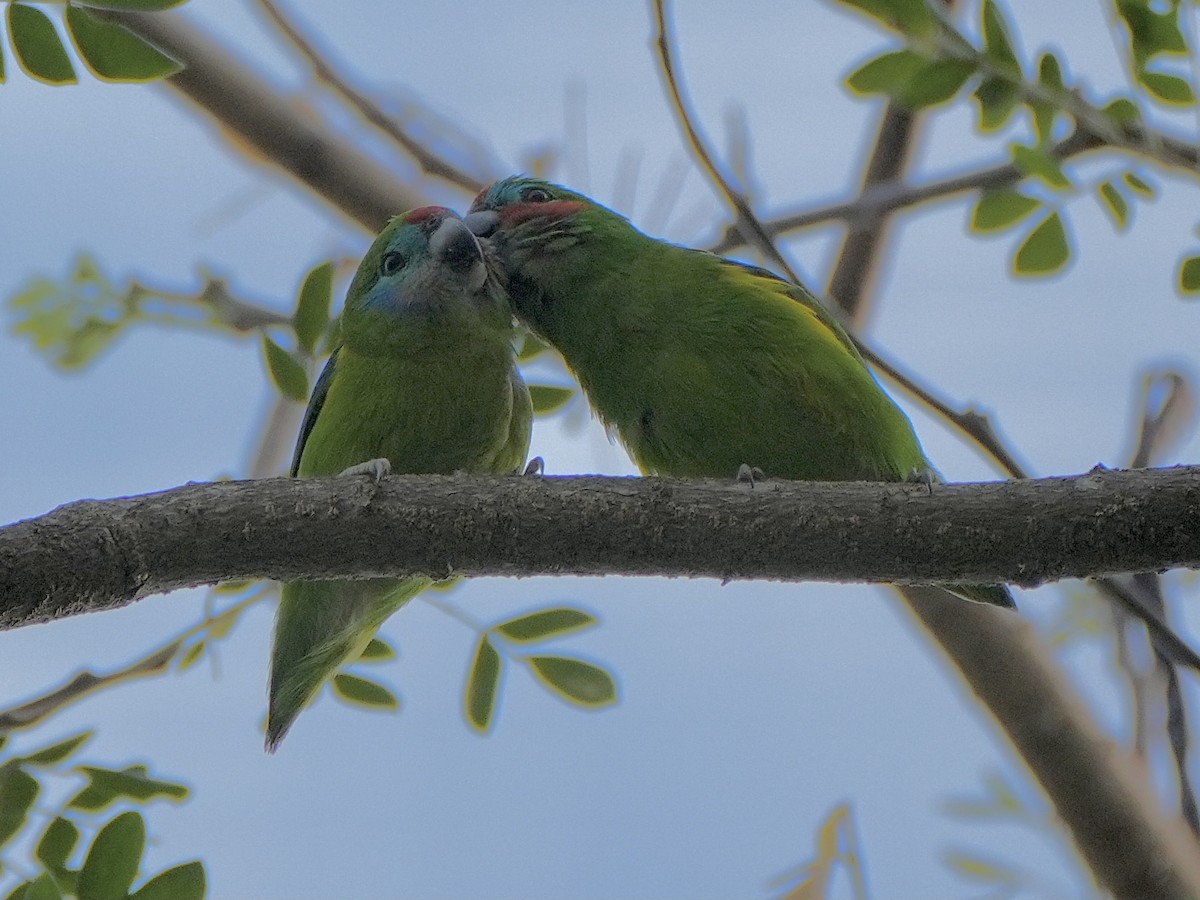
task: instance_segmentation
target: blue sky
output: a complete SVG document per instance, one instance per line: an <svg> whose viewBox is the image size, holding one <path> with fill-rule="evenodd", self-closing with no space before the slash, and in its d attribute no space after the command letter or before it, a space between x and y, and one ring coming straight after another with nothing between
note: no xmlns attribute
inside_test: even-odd
<svg viewBox="0 0 1200 900"><path fill-rule="evenodd" d="M562 642L562 650L602 661L619 675L620 705L588 714L559 704L521 671L510 671L496 728L483 739L466 728L459 706L474 633L419 599L385 626L401 657L375 672L403 696L400 715L367 714L325 699L304 714L276 758L260 749L272 608L260 604L220 646L217 666L124 686L74 706L28 737L30 747L95 726L86 759L115 765L143 761L195 788L187 805L151 809L151 869L203 856L214 897L767 897L771 879L811 856L816 827L837 803L852 802L873 897L966 896L972 890L941 861L947 849L969 848L1036 872L1045 896L1063 896L1079 876L1070 859L1028 826L963 822L944 813L946 799L979 793L984 776L1000 771L1035 805L1043 802L993 725L886 589L859 586L728 584L694 580L477 580L447 598L481 621L564 600L596 612L603 626ZM1071 473L1129 458L1137 383L1147 368L1194 367L1198 308L1172 293L1175 260L1195 244L1195 186L1155 174L1164 196L1137 208L1131 230L1118 236L1088 196L1069 202L1078 257L1062 276L1032 283L1006 277L1012 237L982 240L967 233L968 205L960 198L904 218L883 273L870 339L955 401L983 406L1037 474ZM0 90L0 132L5 133L0 298L14 295L35 275L62 277L85 250L110 274L195 291L201 267L224 275L239 293L286 311L305 271L330 255L362 253L370 237L231 149L213 125L163 87L98 84L50 89L13 72ZM361 1L345 4L294 2L288 7L359 84L398 106L414 97L481 142L503 175L553 147L563 160L554 173L662 236L694 245L711 240L725 219L707 183L691 170L669 217L654 205L657 188L687 161L655 72L647 4L397 4ZM139 493L246 471L272 397L255 342L144 327L129 334L82 374L60 374L9 333L0 337L0 522L35 515L74 499ZM697 110L722 153L727 113L739 109L751 135L755 198L767 213L850 196L877 108L837 85L887 39L829 4L737 4L679 3L680 60ZM114 669L201 618L203 590L147 599L123 610L0 634L4 706L47 690L78 668ZM1098 98L1122 86L1115 48L1095 4L1014 2L1022 46L1058 49ZM248 4L211 0L183 8L302 102L308 80ZM552 474L634 471L579 404L536 427L533 444ZM928 125L917 181L1000 157L1004 145L972 137L973 113L960 103ZM1080 637L1061 652L1097 712L1123 739L1129 698L1110 672L1107 645ZM955 481L993 477L990 468L941 425L899 396L940 469ZM826 277L839 235L831 228L788 243L787 250L815 284ZM1065 592L1056 586L1019 596L1025 615L1047 626L1063 608ZM1085 184L1121 168L1115 159L1091 159L1072 170ZM620 181L635 153L640 160L636 192ZM1196 460L1200 441L1194 434L1171 461ZM464 201L433 184L429 192L460 208ZM1194 611L1180 627L1195 640L1200 620ZM1197 123L1180 116L1170 125L1190 135Z"/></svg>

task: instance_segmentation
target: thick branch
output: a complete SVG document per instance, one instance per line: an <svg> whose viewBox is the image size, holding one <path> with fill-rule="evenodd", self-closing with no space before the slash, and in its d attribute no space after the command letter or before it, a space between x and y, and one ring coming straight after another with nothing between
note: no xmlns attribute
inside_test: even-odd
<svg viewBox="0 0 1200 900"><path fill-rule="evenodd" d="M406 574L500 576L608 574L912 583L1004 582L1032 585L1060 578L1200 565L1200 466L1169 469L1095 472L1076 477L957 485L908 484L759 482L755 487L731 482L597 477L555 478L396 476L376 485L364 478L286 479L198 484L131 498L71 503L46 515L0 528L0 629L118 606L150 594L229 579L359 577Z"/></svg>
<svg viewBox="0 0 1200 900"><path fill-rule="evenodd" d="M965 605L941 590L909 587L901 589L912 610L1001 725L1011 741L1038 778L1062 820L1070 825L1072 837L1099 881L1119 900L1192 900L1200 894L1200 851L1181 820L1163 814L1145 777L1132 760L1099 727L1027 620L975 604Z"/></svg>
<svg viewBox="0 0 1200 900"><path fill-rule="evenodd" d="M214 117L217 124L253 150L256 159L276 166L321 197L334 208L375 234L396 214L429 203L428 198L415 191L297 103L289 101L284 94L176 14L96 10L97 14L126 26L186 66L165 82Z"/></svg>

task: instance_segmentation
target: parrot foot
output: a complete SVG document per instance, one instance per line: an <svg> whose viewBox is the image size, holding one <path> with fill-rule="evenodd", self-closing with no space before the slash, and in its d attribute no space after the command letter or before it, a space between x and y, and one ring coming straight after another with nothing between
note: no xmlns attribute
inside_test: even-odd
<svg viewBox="0 0 1200 900"><path fill-rule="evenodd" d="M928 468L919 470L914 468L910 470L905 479L907 483L919 484L924 485L929 495L932 495L932 487L936 480L933 472Z"/></svg>
<svg viewBox="0 0 1200 900"><path fill-rule="evenodd" d="M377 486L384 477L391 473L391 465L389 460L385 458L376 458L347 468L340 473L341 476L369 475Z"/></svg>
<svg viewBox="0 0 1200 900"><path fill-rule="evenodd" d="M523 470L515 470L523 476L545 475L545 466L544 459L540 456L536 456L529 460Z"/></svg>
<svg viewBox="0 0 1200 900"><path fill-rule="evenodd" d="M735 477L736 483L748 483L752 489L757 481L761 481L767 479L764 472L761 468L744 464L740 465Z"/></svg>

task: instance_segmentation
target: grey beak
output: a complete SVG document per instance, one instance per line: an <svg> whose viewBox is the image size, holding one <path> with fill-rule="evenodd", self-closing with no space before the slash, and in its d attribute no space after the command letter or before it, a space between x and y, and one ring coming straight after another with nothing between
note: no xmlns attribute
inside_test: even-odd
<svg viewBox="0 0 1200 900"><path fill-rule="evenodd" d="M482 238L487 238L493 235L499 226L500 220L499 214L493 210L483 210L470 213L463 220L469 230L476 236Z"/></svg>
<svg viewBox="0 0 1200 900"><path fill-rule="evenodd" d="M456 217L447 217L438 227L430 239L430 253L455 271L469 276L469 286L472 291L480 290L486 278L486 269L481 248L476 238L467 227L463 220Z"/></svg>

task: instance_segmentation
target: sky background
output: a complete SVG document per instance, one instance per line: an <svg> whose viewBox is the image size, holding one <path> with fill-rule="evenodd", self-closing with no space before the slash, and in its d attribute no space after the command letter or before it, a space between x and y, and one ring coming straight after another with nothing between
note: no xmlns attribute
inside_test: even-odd
<svg viewBox="0 0 1200 900"><path fill-rule="evenodd" d="M16 743L32 748L95 726L84 760L117 766L140 762L195 789L186 805L150 807L149 870L202 856L213 897L769 897L773 878L811 857L816 828L837 804L851 802L873 897L972 896L976 889L945 866L943 853L962 848L1033 872L1040 897L1086 896L1075 861L1061 847L1023 823L965 822L946 813L946 800L980 794L985 777L1000 772L1033 806L1044 803L996 728L886 589L866 586L726 584L704 580L543 579L474 581L442 597L484 622L562 601L594 611L603 625L560 642L562 651L605 663L619 677L620 705L589 713L560 704L522 671L509 671L493 733L480 738L465 725L459 702L475 633L418 599L384 627L401 657L371 671L403 697L397 716L353 710L326 697L303 715L276 757L263 755L261 730L273 603L259 604L220 646L216 665L122 686L77 704ZM1062 276L1031 282L1007 277L1013 239L969 236L963 197L905 216L884 269L868 334L874 343L957 403L984 407L1035 474L1067 474L1129 460L1140 379L1147 370L1194 367L1198 308L1173 294L1174 265L1196 246L1196 186L1147 170L1164 189L1119 236L1086 191L1068 204L1078 256ZM330 256L362 254L371 236L233 150L213 124L163 86L40 86L14 69L1 89L0 300L16 295L37 274L62 279L85 251L110 275L194 292L203 268L227 277L237 293L287 312L305 271ZM521 170L549 149L559 156L556 178L611 204L657 235L698 246L713 240L726 219L708 184L692 169L669 216L654 197L688 163L656 73L648 4L307 2L286 7L359 85L397 109L416 99L479 142L495 175ZM132 330L82 374L56 372L8 330L0 336L0 523L40 514L68 501L141 493L247 471L272 397L256 341L148 327ZM693 0L676 10L679 61L697 112L722 154L731 110L749 130L754 198L765 215L851 197L879 106L841 88L843 77L888 44L885 36L827 3L766 4ZM114 670L202 617L205 590L149 598L125 609L0 634L0 708L46 691L80 668ZM1053 47L1097 100L1126 88L1107 20L1093 2L1011 3L1025 57ZM309 80L249 2L206 0L181 10L302 101ZM564 414L536 423L533 446L551 473L633 474L633 466L576 401ZM973 136L974 110L960 102L928 124L917 182L1003 158L1004 141ZM1081 636L1059 651L1099 716L1122 736L1129 702L1105 642ZM988 465L945 428L898 395L943 474L956 481L995 477ZM812 283L824 284L840 234L832 227L785 244ZM1048 629L1061 614L1069 587L1020 593L1022 612ZM1123 168L1110 157L1072 167L1083 185ZM1200 613L1180 608L1179 630L1200 641ZM1192 433L1169 462L1196 461L1200 439ZM1162 118L1183 135L1198 131L1194 117ZM461 208L464 200L431 183L428 193ZM1194 677L1183 677L1191 712L1198 712ZM1169 585L1195 595L1197 585L1174 573ZM419 178L406 161L387 158L401 176Z"/></svg>

